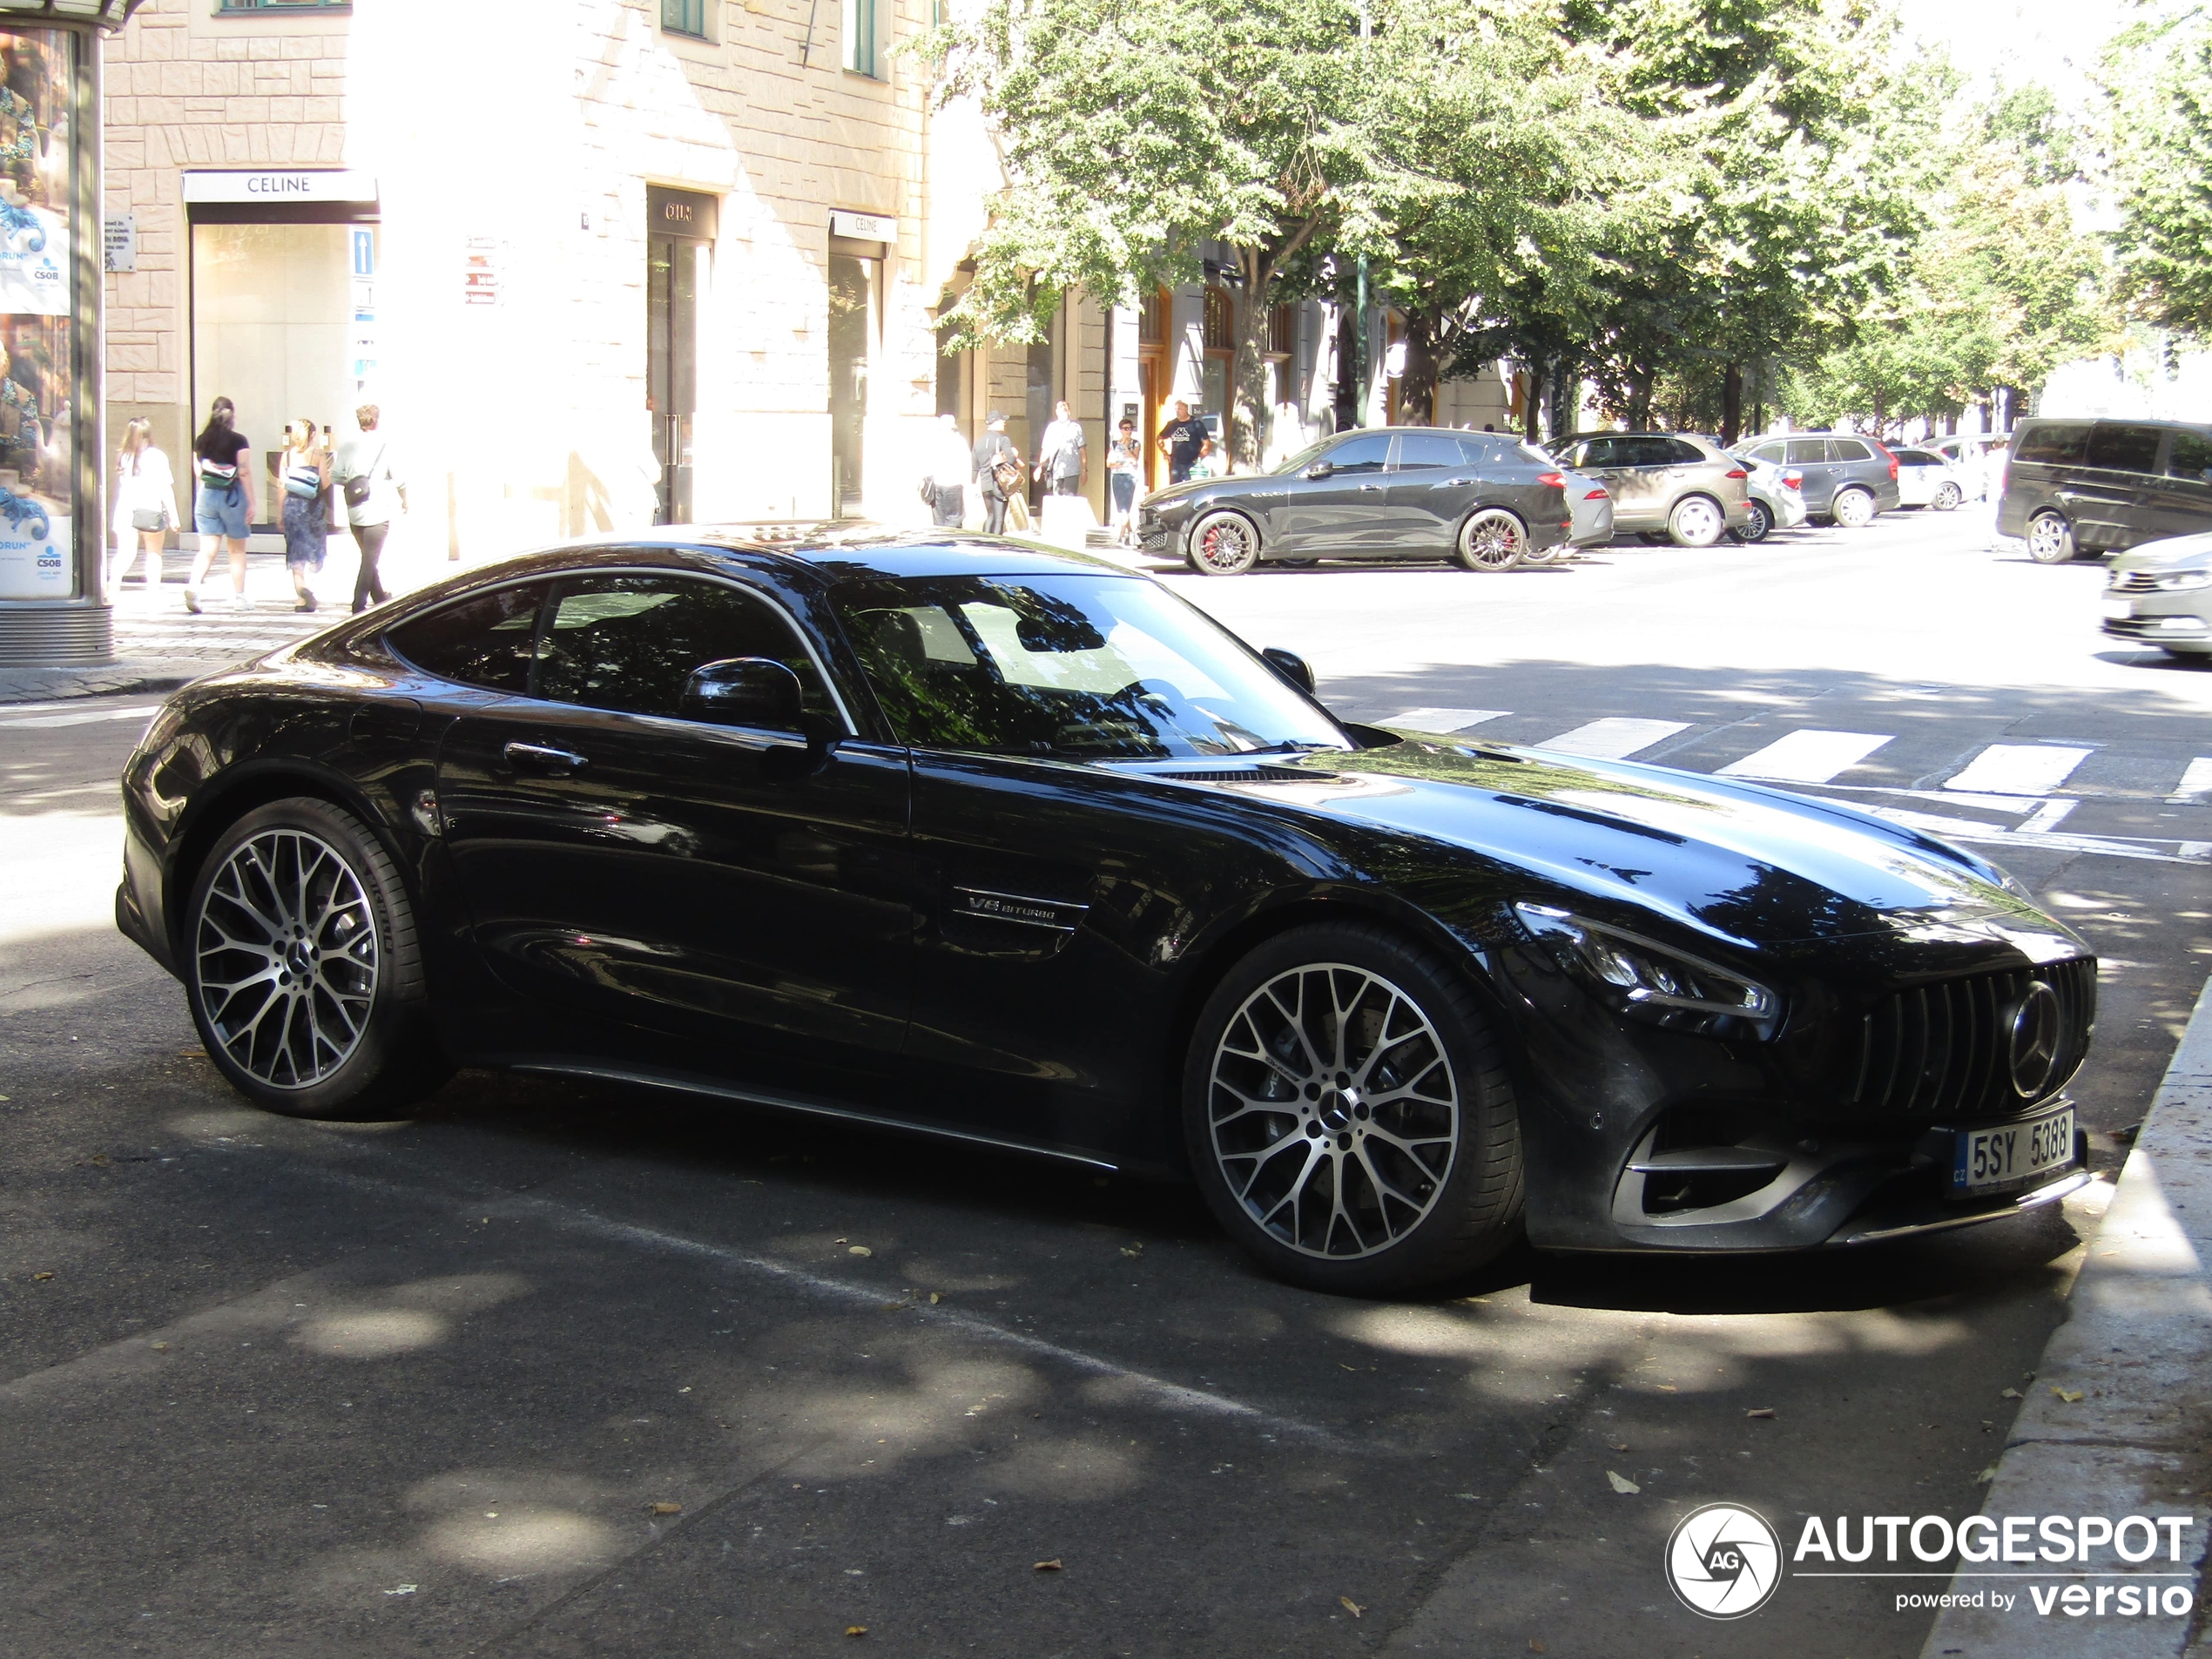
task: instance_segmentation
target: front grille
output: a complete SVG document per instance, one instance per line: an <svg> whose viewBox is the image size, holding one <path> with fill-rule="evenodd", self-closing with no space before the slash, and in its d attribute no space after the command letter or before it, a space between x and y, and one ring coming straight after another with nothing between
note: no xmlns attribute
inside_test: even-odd
<svg viewBox="0 0 2212 1659"><path fill-rule="evenodd" d="M2009 1051L2013 1018L2033 981L2050 985L2060 1007L2058 1057L2038 1098L2054 1093L2071 1077L2085 1056L2095 1012L2096 961L2086 958L2027 969L1941 981L1892 995L1867 1015L1853 1103L1868 1111L1919 1120L2006 1116L2029 1105L2013 1086Z"/></svg>
<svg viewBox="0 0 2212 1659"><path fill-rule="evenodd" d="M2148 592L2155 590L2156 578L2154 573L2144 571L2114 572L2109 582L2109 590L2116 592Z"/></svg>

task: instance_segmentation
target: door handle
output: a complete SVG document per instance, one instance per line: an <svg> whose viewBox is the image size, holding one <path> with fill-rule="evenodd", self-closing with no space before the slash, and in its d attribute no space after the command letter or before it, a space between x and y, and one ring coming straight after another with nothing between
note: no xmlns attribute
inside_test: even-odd
<svg viewBox="0 0 2212 1659"><path fill-rule="evenodd" d="M1361 483L1356 487L1358 490L1363 492L1382 490L1387 487L1381 483Z"/></svg>
<svg viewBox="0 0 2212 1659"><path fill-rule="evenodd" d="M506 759L517 770L556 776L570 774L588 765L588 757L551 745L512 741L505 745L502 752Z"/></svg>
<svg viewBox="0 0 2212 1659"><path fill-rule="evenodd" d="M1454 478L1440 482L1432 486L1435 489L1467 488L1474 481L1462 478Z"/></svg>

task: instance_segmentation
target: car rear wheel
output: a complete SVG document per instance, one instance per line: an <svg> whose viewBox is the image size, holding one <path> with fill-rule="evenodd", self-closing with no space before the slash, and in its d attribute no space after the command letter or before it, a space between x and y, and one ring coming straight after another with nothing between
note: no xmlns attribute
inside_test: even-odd
<svg viewBox="0 0 2212 1659"><path fill-rule="evenodd" d="M264 1109L293 1116L347 1122L390 1118L437 1087L451 1071L429 1028L427 996L412 907L395 862L357 819L323 800L300 798L278 800L247 813L219 837L193 884L183 959L192 1011L208 1057L235 1089Z"/></svg>
<svg viewBox="0 0 2212 1659"><path fill-rule="evenodd" d="M1774 526L1772 516L1764 503L1755 497L1748 502L1748 514L1746 523L1734 532L1738 541L1745 544L1754 544L1763 542L1770 535Z"/></svg>
<svg viewBox="0 0 2212 1659"><path fill-rule="evenodd" d="M1509 570L1522 562L1527 550L1528 536L1520 518L1503 509L1493 508L1476 511L1461 529L1455 556L1460 566L1471 570L1494 572Z"/></svg>
<svg viewBox="0 0 2212 1659"><path fill-rule="evenodd" d="M1946 512L1954 510L1962 503L1963 493L1957 482L1946 482L1939 485L1933 496L1931 503L1936 510Z"/></svg>
<svg viewBox="0 0 2212 1659"><path fill-rule="evenodd" d="M1252 569L1258 557L1258 536L1250 521L1233 512L1217 511L1204 516L1192 529L1186 557L1192 569L1202 576L1224 577L1243 574Z"/></svg>
<svg viewBox="0 0 2212 1659"><path fill-rule="evenodd" d="M1318 1290L1354 1294L1393 1292L1468 1271L1507 1247L1521 1227L1524 1180L1516 1107L1501 1051L1468 988L1442 961L1380 928L1351 922L1299 927L1262 945L1229 973L1202 1010L1186 1060L1184 1089L1185 1141L1203 1195L1226 1231L1272 1274Z"/></svg>
<svg viewBox="0 0 2212 1659"><path fill-rule="evenodd" d="M1851 488L1837 492L1831 510L1834 522L1840 527L1849 529L1865 528L1876 517L1877 507L1873 496L1865 489Z"/></svg>
<svg viewBox="0 0 2212 1659"><path fill-rule="evenodd" d="M2028 526L2027 546L2030 557L2036 562L2047 563L2065 563L2075 557L2076 547L2074 534L2067 520L2060 513L2047 511L2037 514Z"/></svg>
<svg viewBox="0 0 2212 1659"><path fill-rule="evenodd" d="M1669 539L1680 547L1707 548L1717 543L1727 528L1725 512L1715 501L1701 496L1689 496L1678 502L1671 511L1669 523Z"/></svg>

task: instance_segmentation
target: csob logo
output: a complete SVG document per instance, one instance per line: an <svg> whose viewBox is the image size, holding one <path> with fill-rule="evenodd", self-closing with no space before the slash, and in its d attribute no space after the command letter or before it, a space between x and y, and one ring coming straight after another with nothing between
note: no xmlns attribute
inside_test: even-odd
<svg viewBox="0 0 2212 1659"><path fill-rule="evenodd" d="M1695 1614L1718 1620L1735 1620L1758 1610L1772 1595L1779 1584L1781 1549L1777 1534L1758 1513L1737 1505L1718 1503L1703 1506L1682 1519L1668 1539L1663 1563L1666 1577L1676 1596Z"/></svg>

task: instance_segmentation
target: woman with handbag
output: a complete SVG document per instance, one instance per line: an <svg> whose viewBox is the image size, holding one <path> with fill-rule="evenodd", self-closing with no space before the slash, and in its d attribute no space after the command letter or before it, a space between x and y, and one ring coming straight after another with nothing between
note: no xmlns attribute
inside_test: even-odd
<svg viewBox="0 0 2212 1659"><path fill-rule="evenodd" d="M972 475L979 482L985 509L985 532L1001 535L1006 528L1008 499L1022 495L1027 475L1021 454L1005 433L1006 417L1000 410L991 410L987 417L984 435L975 442L971 455Z"/></svg>
<svg viewBox="0 0 2212 1659"><path fill-rule="evenodd" d="M327 496L332 460L314 421L302 419L287 427L287 444L280 462L285 496L282 513L287 567L295 591L297 611L313 613L319 607L310 578L322 568L327 554L329 519Z"/></svg>
<svg viewBox="0 0 2212 1659"><path fill-rule="evenodd" d="M209 420L192 445L197 478L194 523L200 543L183 597L188 612L199 614L199 588L207 576L218 547L228 552L235 610L246 610L246 541L254 506L251 471L241 464L251 446L249 440L234 429L235 408L231 399L220 395L212 401Z"/></svg>
<svg viewBox="0 0 2212 1659"><path fill-rule="evenodd" d="M379 562L391 525L395 499L401 512L407 511L407 489L389 464L385 441L378 433L381 412L375 404L364 404L355 410L359 434L341 447L331 477L341 488L349 524L361 555L351 609L357 613L392 597L380 578Z"/></svg>
<svg viewBox="0 0 2212 1659"><path fill-rule="evenodd" d="M145 561L146 595L150 603L158 598L166 533L179 523L172 464L165 454L152 442L150 421L139 416L129 421L118 462L112 521L118 557L109 584L110 604L119 596L122 583L143 551Z"/></svg>

